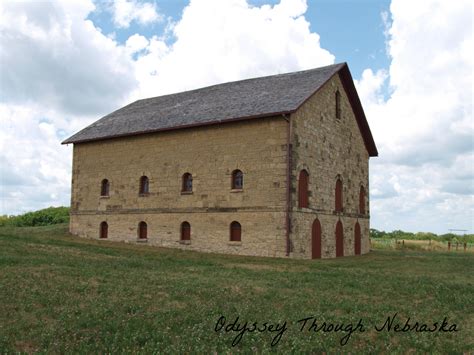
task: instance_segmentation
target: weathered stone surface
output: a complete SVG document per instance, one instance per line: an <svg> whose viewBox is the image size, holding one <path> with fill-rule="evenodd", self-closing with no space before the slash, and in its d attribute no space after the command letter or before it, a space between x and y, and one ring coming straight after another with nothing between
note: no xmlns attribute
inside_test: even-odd
<svg viewBox="0 0 474 355"><path fill-rule="evenodd" d="M361 253L367 253L369 249L369 203L366 197L366 215L358 215L360 186L364 186L365 190L369 191L368 171L369 156L350 104L338 75L336 75L327 83L292 116L293 147L292 158L292 189L297 190L300 169L306 169L309 174L309 208L298 209L297 193L292 194L292 226L293 256L307 258L311 256L311 227L314 219L319 218L322 228L322 257L335 257L335 226L338 220L342 221L344 232L344 255L354 255L354 228L357 221L361 226ZM335 186L338 175L343 183L343 213L335 213ZM341 95L341 119L336 119L335 96L337 89Z"/></svg>
<svg viewBox="0 0 474 355"><path fill-rule="evenodd" d="M169 132L74 145L72 198L71 233L98 239L100 222L107 221L109 228L109 239L136 242L139 222L144 220L148 226L149 244L203 251L269 256L283 256L285 252L285 203L286 153L280 149L286 142L286 122L281 117ZM244 187L242 191L231 190L231 174L236 168L244 173ZM242 243L229 243L231 221L238 221L242 226ZM193 174L193 194L181 194L181 177L186 172ZM190 245L180 244L180 226L183 221L188 221L192 228ZM149 195L138 196L139 180L142 175L149 177ZM110 197L99 197L101 181L106 178L110 182Z"/></svg>

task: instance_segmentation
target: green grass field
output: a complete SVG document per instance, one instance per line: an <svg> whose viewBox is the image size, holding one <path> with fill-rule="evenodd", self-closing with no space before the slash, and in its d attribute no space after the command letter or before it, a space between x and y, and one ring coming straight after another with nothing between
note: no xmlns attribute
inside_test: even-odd
<svg viewBox="0 0 474 355"><path fill-rule="evenodd" d="M427 353L466 353L474 351L474 257L472 253L458 253L380 250L363 256L318 261L256 258L206 254L103 241L92 241L69 236L65 225L25 228L0 227L0 353L13 351L67 353L110 352L223 353L275 351L281 353L349 353L404 353L413 351ZM433 322L438 322L438 330L446 316L446 331L455 324L457 331L415 332L394 332L396 322L403 328L408 317L412 327L418 322L434 329ZM297 320L315 316L318 323L343 324L346 331L309 331L310 319L303 332ZM246 320L251 330L255 321L259 331L246 331L236 346L231 346L240 331L224 331L238 316L241 327ZM350 324L357 325L361 318L364 330L353 332L345 345L341 345L341 339L347 336ZM397 314L390 330L375 331L374 326L382 327L388 317ZM222 316L227 318L222 331L215 331L217 321ZM270 325L278 326L277 331L269 331Z"/></svg>

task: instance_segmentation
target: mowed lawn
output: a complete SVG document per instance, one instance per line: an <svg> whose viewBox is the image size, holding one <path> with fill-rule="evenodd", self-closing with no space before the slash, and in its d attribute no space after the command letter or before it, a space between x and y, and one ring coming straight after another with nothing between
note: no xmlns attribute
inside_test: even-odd
<svg viewBox="0 0 474 355"><path fill-rule="evenodd" d="M319 353L323 352L338 353L404 353L413 351L428 353L466 353L474 351L474 258L472 253L453 252L373 251L368 255L328 260L295 260L243 257L198 253L113 242L85 240L68 235L66 225L48 227L24 228L0 228L0 352L98 352L233 353L240 352ZM361 318L365 331L354 331L344 346L340 340L349 333L342 331L301 331L302 322L296 321L314 316L319 326L323 322L356 326ZM438 329L446 316L449 330L455 324L457 332L394 332L396 322L403 328L408 317L412 326L417 322L433 329L433 323L438 322ZM246 321L251 331L255 321L258 331L245 332L236 347L231 344L240 332L224 329L238 317L241 327ZM380 327L397 312L391 331L375 331L374 326ZM270 345L279 333L267 329L280 326L281 338L275 346ZM215 332L217 320L222 316L227 319L220 332Z"/></svg>

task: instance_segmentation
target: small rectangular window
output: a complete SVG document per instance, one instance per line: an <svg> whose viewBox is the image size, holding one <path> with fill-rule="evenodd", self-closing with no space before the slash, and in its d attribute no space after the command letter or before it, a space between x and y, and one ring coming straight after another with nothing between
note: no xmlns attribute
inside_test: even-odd
<svg viewBox="0 0 474 355"><path fill-rule="evenodd" d="M336 91L335 98L335 102L336 118L339 119L341 118L341 96L339 92L340 91Z"/></svg>

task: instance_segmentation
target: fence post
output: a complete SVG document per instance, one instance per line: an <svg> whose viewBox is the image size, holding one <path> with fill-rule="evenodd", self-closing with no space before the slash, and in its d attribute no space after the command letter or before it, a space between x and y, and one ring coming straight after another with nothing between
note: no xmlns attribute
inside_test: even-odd
<svg viewBox="0 0 474 355"><path fill-rule="evenodd" d="M404 240L402 240L402 249L404 249Z"/></svg>
<svg viewBox="0 0 474 355"><path fill-rule="evenodd" d="M448 251L450 251L451 247L451 243L452 242L448 241Z"/></svg>
<svg viewBox="0 0 474 355"><path fill-rule="evenodd" d="M467 244L465 241L464 246L464 252L466 252Z"/></svg>
<svg viewBox="0 0 474 355"><path fill-rule="evenodd" d="M456 252L458 249L458 242L456 242Z"/></svg>

